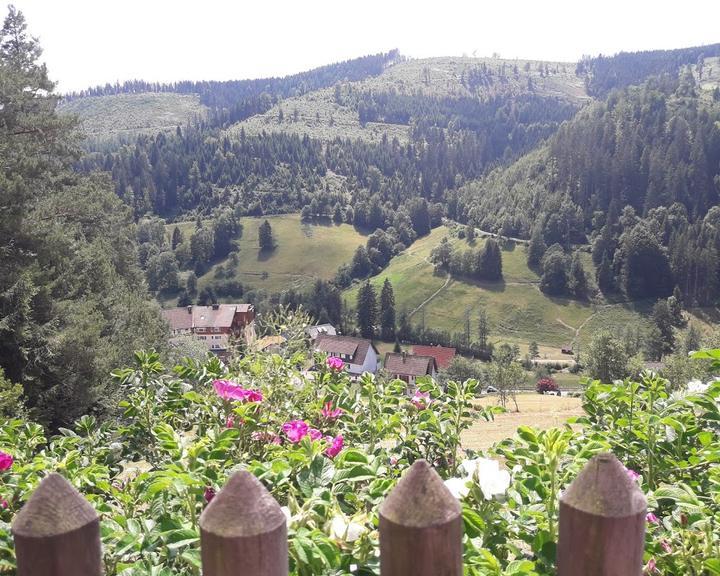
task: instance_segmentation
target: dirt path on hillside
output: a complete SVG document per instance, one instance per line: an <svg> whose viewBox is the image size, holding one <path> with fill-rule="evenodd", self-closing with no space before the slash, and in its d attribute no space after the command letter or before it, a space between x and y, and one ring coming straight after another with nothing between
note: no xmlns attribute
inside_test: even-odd
<svg viewBox="0 0 720 576"><path fill-rule="evenodd" d="M412 318L414 314L423 308L427 304L431 301L439 294L446 289L452 279L452 275L448 274L444 283L441 287L425 300L409 313L408 318Z"/></svg>

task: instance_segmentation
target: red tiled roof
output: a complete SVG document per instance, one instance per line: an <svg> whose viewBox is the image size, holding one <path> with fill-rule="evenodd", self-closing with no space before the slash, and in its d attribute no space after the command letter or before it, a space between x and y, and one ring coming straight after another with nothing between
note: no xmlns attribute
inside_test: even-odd
<svg viewBox="0 0 720 576"><path fill-rule="evenodd" d="M440 346L435 346L413 345L413 353L417 355L426 356L432 356L436 361L438 368L446 368L449 366L456 354L456 349Z"/></svg>
<svg viewBox="0 0 720 576"><path fill-rule="evenodd" d="M402 353L396 353L388 352L385 357L383 368L388 372L394 375L413 376L422 376L432 374L436 364L435 359L431 356L424 356Z"/></svg>

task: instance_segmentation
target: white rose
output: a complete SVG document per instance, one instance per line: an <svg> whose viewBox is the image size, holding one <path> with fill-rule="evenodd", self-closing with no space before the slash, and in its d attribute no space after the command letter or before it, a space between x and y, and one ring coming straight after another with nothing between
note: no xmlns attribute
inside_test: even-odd
<svg viewBox="0 0 720 576"><path fill-rule="evenodd" d="M348 518L341 514L338 514L332 518L330 529L331 536L338 540L342 540L346 542L351 543L359 539L366 530L365 526Z"/></svg>
<svg viewBox="0 0 720 576"><path fill-rule="evenodd" d="M465 497L469 494L468 481L467 479L459 478L450 478L444 482L445 485L454 497L459 500Z"/></svg>
<svg viewBox="0 0 720 576"><path fill-rule="evenodd" d="M691 380L687 385L687 389L689 393L696 394L705 393L709 386L709 384L705 384L699 380Z"/></svg>
<svg viewBox="0 0 720 576"><path fill-rule="evenodd" d="M508 471L501 469L499 463L494 460L483 458L478 458L473 460L466 460L461 463L461 467L469 477L478 482L481 490L486 500L490 500L495 496L499 496L504 495L510 484L511 477Z"/></svg>

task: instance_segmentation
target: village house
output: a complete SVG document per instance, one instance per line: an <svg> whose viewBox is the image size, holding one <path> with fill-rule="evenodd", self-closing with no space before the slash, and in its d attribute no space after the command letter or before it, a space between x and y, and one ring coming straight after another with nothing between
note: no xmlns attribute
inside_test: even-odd
<svg viewBox="0 0 720 576"><path fill-rule="evenodd" d="M434 357L430 356L421 356L412 354L388 352L385 357L383 365L383 369L394 378L402 380L408 383L408 387L412 389L415 385L416 379L420 377L427 376L434 377L437 373L437 365Z"/></svg>
<svg viewBox="0 0 720 576"><path fill-rule="evenodd" d="M324 334L318 334L313 347L316 351L323 352L329 356L339 358L343 361L348 372L355 377L367 372L374 374L377 370L379 352L370 340L354 337Z"/></svg>
<svg viewBox="0 0 720 576"><path fill-rule="evenodd" d="M437 368L439 370L448 368L452 362L456 354L456 348L438 346L414 345L412 348L412 354L420 356L430 356L435 359Z"/></svg>
<svg viewBox="0 0 720 576"><path fill-rule="evenodd" d="M178 337L184 335L191 335L205 344L211 352L221 355L227 352L231 337L243 337L248 344L254 339L254 322L255 314L254 307L250 304L214 304L209 306L192 305L164 310L162 314L170 328L172 337Z"/></svg>
<svg viewBox="0 0 720 576"><path fill-rule="evenodd" d="M324 334L334 336L337 334L335 327L331 324L327 323L307 327L305 331L311 341L315 341L319 335Z"/></svg>

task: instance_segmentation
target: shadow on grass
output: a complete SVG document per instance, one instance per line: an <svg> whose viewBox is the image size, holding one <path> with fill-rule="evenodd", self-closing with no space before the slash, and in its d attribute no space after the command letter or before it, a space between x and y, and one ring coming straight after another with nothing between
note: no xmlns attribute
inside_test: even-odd
<svg viewBox="0 0 720 576"><path fill-rule="evenodd" d="M258 250L258 254L257 259L260 262L264 262L269 260L275 253L277 249L277 245L272 248L268 249L262 249Z"/></svg>

